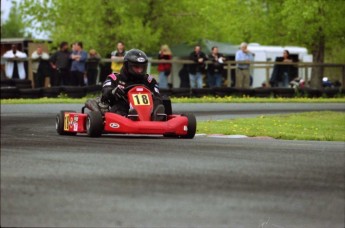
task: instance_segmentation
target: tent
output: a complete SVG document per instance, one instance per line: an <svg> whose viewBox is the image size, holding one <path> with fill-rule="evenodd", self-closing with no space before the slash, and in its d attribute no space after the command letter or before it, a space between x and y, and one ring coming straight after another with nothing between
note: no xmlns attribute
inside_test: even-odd
<svg viewBox="0 0 345 228"><path fill-rule="evenodd" d="M219 52L227 56L234 56L239 47L238 45L233 45L229 43L227 43L215 41L204 39L200 39L199 42L195 42L194 44L186 43L184 43L176 45L171 46L171 49L174 57L184 58L189 56L192 51L193 51L194 47L196 44L200 44L203 52L207 54L211 53L211 50L213 46L217 46L219 50Z"/></svg>

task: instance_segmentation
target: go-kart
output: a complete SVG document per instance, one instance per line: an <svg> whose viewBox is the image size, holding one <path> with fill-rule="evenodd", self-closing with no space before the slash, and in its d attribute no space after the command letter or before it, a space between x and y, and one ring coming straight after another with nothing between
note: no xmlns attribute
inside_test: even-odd
<svg viewBox="0 0 345 228"><path fill-rule="evenodd" d="M93 109L86 105L82 107L81 112L62 110L56 117L56 129L58 134L63 135L75 135L78 133L85 133L91 137L99 137L103 134L133 134L156 135L162 135L166 137L171 137L193 139L196 132L196 119L194 115L189 113L185 114L172 114L172 111L170 99L163 99L163 103L165 111L164 113L159 113L155 114L160 116L157 121L153 116L154 108L152 93L145 85L132 85L124 89L125 93L123 97L128 103L130 108L128 115L124 116L110 112L103 113L97 110Z"/></svg>

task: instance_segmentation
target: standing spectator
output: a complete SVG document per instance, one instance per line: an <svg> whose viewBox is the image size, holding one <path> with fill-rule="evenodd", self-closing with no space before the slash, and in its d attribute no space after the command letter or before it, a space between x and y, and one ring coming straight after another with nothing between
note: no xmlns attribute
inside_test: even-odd
<svg viewBox="0 0 345 228"><path fill-rule="evenodd" d="M273 87L289 87L289 83L293 80L293 66L289 64L280 65L276 64L275 63L273 70L270 81L270 85ZM283 55L283 57L277 57L275 62L291 63L293 62L291 58L290 59L290 54L288 50L284 50Z"/></svg>
<svg viewBox="0 0 345 228"><path fill-rule="evenodd" d="M184 64L180 70L179 72L180 84L180 88L190 88L190 84L189 75L188 69L189 69L187 64Z"/></svg>
<svg viewBox="0 0 345 228"><path fill-rule="evenodd" d="M48 63L49 58L49 54L45 52L43 52L43 50L41 46L37 47L36 51L33 52L31 56L32 60L32 70L34 78L34 83L36 88L44 87L45 79L46 76L49 75L49 61Z"/></svg>
<svg viewBox="0 0 345 228"><path fill-rule="evenodd" d="M219 54L218 49L218 47L214 46L213 48L212 46L212 51L208 58L212 63L208 65L207 72L208 80L208 84L210 88L217 87L221 87L222 83L222 76L224 67L223 64L226 59L224 58L222 54Z"/></svg>
<svg viewBox="0 0 345 228"><path fill-rule="evenodd" d="M158 64L159 80L159 87L162 88L168 88L168 78L171 72L171 67L172 67L171 63L160 63ZM163 60L171 60L172 58L172 53L168 45L162 45L160 50L159 52L158 59Z"/></svg>
<svg viewBox="0 0 345 228"><path fill-rule="evenodd" d="M88 85L95 85L98 74L98 68L101 57L100 56L96 51L95 49L91 49L89 52L88 57L86 64L86 68Z"/></svg>
<svg viewBox="0 0 345 228"><path fill-rule="evenodd" d="M204 70L205 66L205 62L207 59L205 54L201 51L201 47L200 45L196 45L193 52L190 55L190 59L194 61L196 63L189 66L189 74L190 84L191 88L202 88L203 86L202 74Z"/></svg>
<svg viewBox="0 0 345 228"><path fill-rule="evenodd" d="M123 62L125 54L126 54L125 47L124 43L120 41L120 42L117 43L117 50L113 51L111 54L111 58L112 62L111 67L113 73L119 73L123 65Z"/></svg>
<svg viewBox="0 0 345 228"><path fill-rule="evenodd" d="M72 59L71 70L72 85L79 86L84 86L85 84L84 80L85 70L85 66L87 58L87 51L86 53L83 49L83 43L81 42L76 42L75 45L74 50L71 55L70 58Z"/></svg>
<svg viewBox="0 0 345 228"><path fill-rule="evenodd" d="M247 49L247 43L243 42L240 47L242 49L238 51L237 50L235 59L236 61L240 61L242 62L237 64L236 75L236 82L235 87L238 88L249 88L250 86L250 61L251 63L254 59L254 58L253 54Z"/></svg>
<svg viewBox="0 0 345 228"><path fill-rule="evenodd" d="M5 60L5 69L6 77L10 79L22 79L22 80L26 78L26 74L24 66L23 58L27 58L27 54L18 50L17 51L17 46L13 43L12 48L12 49L6 52L3 56Z"/></svg>
<svg viewBox="0 0 345 228"><path fill-rule="evenodd" d="M70 53L68 49L68 43L66 42L61 42L60 47L60 49L51 56L49 61L53 70L50 81L51 86L70 85L71 83L69 71L70 65Z"/></svg>

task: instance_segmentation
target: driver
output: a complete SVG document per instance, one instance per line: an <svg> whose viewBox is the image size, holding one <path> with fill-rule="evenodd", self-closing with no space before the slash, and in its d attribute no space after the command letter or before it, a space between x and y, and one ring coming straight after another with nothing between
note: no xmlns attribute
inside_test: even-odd
<svg viewBox="0 0 345 228"><path fill-rule="evenodd" d="M106 79L103 84L101 102L100 106L106 104L110 106L110 112L116 113L124 116L128 115L129 105L125 98L126 96L124 89L130 85L139 84L144 85L150 89L152 93L153 97L154 105L153 120L157 120L157 113L162 114L165 112L162 100L159 92L158 85L155 79L151 76L146 73L148 64L148 59L146 55L143 51L136 49L132 49L128 51L124 57L124 64L119 74L111 73Z"/></svg>

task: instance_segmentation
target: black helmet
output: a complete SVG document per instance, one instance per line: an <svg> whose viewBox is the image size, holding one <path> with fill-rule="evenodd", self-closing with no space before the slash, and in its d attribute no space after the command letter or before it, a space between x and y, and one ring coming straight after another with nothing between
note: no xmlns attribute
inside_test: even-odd
<svg viewBox="0 0 345 228"><path fill-rule="evenodd" d="M136 49L131 49L125 54L124 59L124 67L127 73L132 76L142 76L146 75L147 68L148 64L148 59L146 55L143 51ZM139 68L139 72L138 69L135 68ZM141 71L140 69L141 67Z"/></svg>

